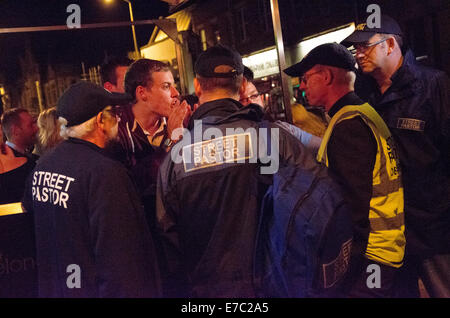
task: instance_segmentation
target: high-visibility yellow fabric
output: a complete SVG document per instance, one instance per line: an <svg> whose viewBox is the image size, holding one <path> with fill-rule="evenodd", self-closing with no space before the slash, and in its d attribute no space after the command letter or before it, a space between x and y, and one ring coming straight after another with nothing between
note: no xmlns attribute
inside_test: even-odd
<svg viewBox="0 0 450 318"><path fill-rule="evenodd" d="M326 129L326 125L324 121L318 116L312 113L307 111L303 105L296 103L291 106L293 124L307 132L316 136L321 137L324 135Z"/></svg>
<svg viewBox="0 0 450 318"><path fill-rule="evenodd" d="M345 106L336 113L331 120L325 133L317 155L317 160L328 166L327 146L333 129L340 122L359 116L370 128L377 142L377 153L373 173L373 186L370 204L369 219L371 228L365 256L369 259L394 267L401 267L403 261L405 245L404 227L404 195L397 152L390 131L383 120L369 104L353 105Z"/></svg>

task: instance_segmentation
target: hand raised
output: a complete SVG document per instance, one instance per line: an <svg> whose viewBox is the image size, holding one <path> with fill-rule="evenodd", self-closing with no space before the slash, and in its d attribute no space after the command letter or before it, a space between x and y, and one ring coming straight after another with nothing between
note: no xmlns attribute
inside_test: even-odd
<svg viewBox="0 0 450 318"><path fill-rule="evenodd" d="M167 126L169 136L173 141L177 141L181 138L182 134L182 128L187 126L187 124L192 114L191 108L187 102L183 100L179 105L175 105L172 109L168 119Z"/></svg>

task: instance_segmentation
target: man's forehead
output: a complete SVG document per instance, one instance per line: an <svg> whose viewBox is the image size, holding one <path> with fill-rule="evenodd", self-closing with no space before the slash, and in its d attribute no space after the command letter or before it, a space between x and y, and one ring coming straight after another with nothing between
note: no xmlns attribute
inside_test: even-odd
<svg viewBox="0 0 450 318"><path fill-rule="evenodd" d="M26 121L33 120L32 116L27 112L21 112L19 115L19 116L21 119Z"/></svg>
<svg viewBox="0 0 450 318"><path fill-rule="evenodd" d="M249 81L246 87L246 92L249 93L257 93L257 90L254 84L250 82Z"/></svg>
<svg viewBox="0 0 450 318"><path fill-rule="evenodd" d="M174 79L172 74L171 71L156 71L158 72L153 72L151 76L152 82L155 84L170 83L174 83Z"/></svg>
<svg viewBox="0 0 450 318"><path fill-rule="evenodd" d="M365 43L368 44L372 43L383 38L383 34L377 33L375 34L368 39Z"/></svg>

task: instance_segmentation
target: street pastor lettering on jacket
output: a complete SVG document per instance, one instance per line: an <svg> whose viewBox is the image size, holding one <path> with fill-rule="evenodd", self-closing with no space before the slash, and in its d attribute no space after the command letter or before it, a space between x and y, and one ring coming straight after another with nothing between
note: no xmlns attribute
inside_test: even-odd
<svg viewBox="0 0 450 318"><path fill-rule="evenodd" d="M52 173L43 171L35 171L33 175L32 188L32 193L33 199L40 202L44 202L59 206L67 209L67 202L69 198L68 192L71 185L75 180L74 178L60 174L56 173Z"/></svg>
<svg viewBox="0 0 450 318"><path fill-rule="evenodd" d="M183 148L183 160L186 172L198 169L214 166L219 164L237 162L244 162L243 160L248 159L253 157L253 153L251 145L251 137L250 133L246 133L222 137L193 144L190 145Z"/></svg>

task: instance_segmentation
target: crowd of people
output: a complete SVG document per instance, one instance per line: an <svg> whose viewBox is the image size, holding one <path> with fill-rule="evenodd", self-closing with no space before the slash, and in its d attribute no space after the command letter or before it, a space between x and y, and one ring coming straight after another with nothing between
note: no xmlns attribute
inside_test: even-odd
<svg viewBox="0 0 450 318"><path fill-rule="evenodd" d="M260 172L275 165L297 167L310 174L325 168L340 188L352 211L351 217L353 238L347 266L334 297L419 297L419 277L431 297L450 297L450 104L448 78L444 72L418 65L412 53L403 42L401 29L395 20L383 14L379 29L361 25L340 44L328 43L317 46L299 62L283 71L290 76L298 78L309 105L325 108L324 120L307 112L303 122L286 123L272 118L254 84L252 71L243 65L241 56L233 49L220 45L208 49L199 56L194 67L195 96L180 96L169 66L162 62L149 59L129 60L125 58L108 59L101 69L103 87L87 82L74 83L59 99L57 107L45 110L36 121L25 109L15 108L2 113L1 124L3 133L0 158L1 204L21 201L25 211L33 215L35 229L39 295L45 297L261 297L254 276L256 240L260 227L261 205L278 167L269 174ZM254 136L244 132L264 126L277 144L276 152L262 158ZM375 287L367 285L368 267L375 264L380 269L381 285ZM68 284L69 266L80 268L79 284ZM242 145L237 142L242 134L246 135Z"/></svg>

